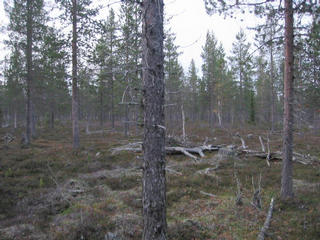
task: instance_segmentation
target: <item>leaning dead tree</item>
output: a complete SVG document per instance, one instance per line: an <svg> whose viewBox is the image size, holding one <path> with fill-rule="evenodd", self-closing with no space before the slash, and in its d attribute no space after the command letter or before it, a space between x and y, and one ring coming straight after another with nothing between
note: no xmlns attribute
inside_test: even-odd
<svg viewBox="0 0 320 240"><path fill-rule="evenodd" d="M272 197L270 204L267 216L263 227L262 227L257 239L258 240L264 240L265 236L267 233L268 228L269 228L272 216L272 214L274 206L274 200Z"/></svg>

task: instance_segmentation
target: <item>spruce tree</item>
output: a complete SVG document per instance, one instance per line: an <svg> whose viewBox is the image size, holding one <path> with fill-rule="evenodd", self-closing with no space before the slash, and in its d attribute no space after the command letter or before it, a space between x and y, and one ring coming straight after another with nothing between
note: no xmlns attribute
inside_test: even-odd
<svg viewBox="0 0 320 240"><path fill-rule="evenodd" d="M239 113L240 117L239 119L242 123L249 122L250 118L254 110L252 108L253 104L250 104L252 91L253 91L253 68L252 57L250 53L250 43L247 42L246 36L243 30L239 30L241 31L236 35L236 40L232 46L232 51L230 61L234 75L234 76L238 83L239 93Z"/></svg>
<svg viewBox="0 0 320 240"><path fill-rule="evenodd" d="M140 96L139 91L135 91L135 89L141 89L141 66L141 45L141 17L139 5L133 2L129 1L125 1L121 3L120 14L119 18L120 20L120 26L121 37L122 41L119 42L119 47L120 59L123 76L123 85L122 83L123 89L122 100L124 108L124 132L125 136L128 136L130 123L131 122L130 117L132 112L130 108L131 104L129 103L137 103ZM134 113L137 118L138 113L136 108Z"/></svg>
<svg viewBox="0 0 320 240"><path fill-rule="evenodd" d="M118 63L119 59L118 52L119 42L118 29L117 27L118 23L115 18L115 14L113 9L110 9L108 17L106 21L101 21L99 25L99 29L100 37L96 45L93 58L94 63L99 67L98 80L97 78L99 101L100 121L100 125L102 125L104 109L106 104L104 99L106 94L110 95L110 100L109 106L111 114L111 121L112 129L116 128L115 127L115 106L116 82L115 82Z"/></svg>
<svg viewBox="0 0 320 240"><path fill-rule="evenodd" d="M17 1L5 1L6 10L9 15L10 22L8 27L9 35L9 39L6 45L18 47L23 53L23 58L26 65L23 73L25 76L26 104L26 126L25 143L31 143L31 137L35 137L35 118L34 114L35 112L33 100L34 89L33 85L35 84L34 77L34 65L33 67L34 52L37 51L37 45L42 38L43 34L43 27L46 21L46 14L44 10L44 1L42 0L37 1L25 0L21 0Z"/></svg>

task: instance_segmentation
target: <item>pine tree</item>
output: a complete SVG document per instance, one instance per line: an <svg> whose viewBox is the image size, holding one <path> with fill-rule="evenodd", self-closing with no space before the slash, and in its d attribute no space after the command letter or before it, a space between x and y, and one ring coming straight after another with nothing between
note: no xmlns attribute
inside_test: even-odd
<svg viewBox="0 0 320 240"><path fill-rule="evenodd" d="M167 239L166 206L165 149L165 141L164 96L165 92L164 85L164 75L163 64L164 60L163 47L163 41L164 37L163 28L163 0L155 1L144 0L142 5L143 13L143 56L142 60L144 89L144 129L143 154L144 158L143 177L143 220L144 224L143 235L143 240L163 240Z"/></svg>
<svg viewBox="0 0 320 240"><path fill-rule="evenodd" d="M17 126L17 122L19 117L18 114L22 111L21 107L23 106L25 101L24 96L23 89L25 84L22 80L24 77L25 67L24 69L23 63L25 59L23 59L23 55L17 43L11 48L11 55L9 59L8 65L6 69L4 69L4 79L6 79L5 92L5 97L6 101L1 102L3 103L6 102L7 110L13 120L13 124L15 129Z"/></svg>
<svg viewBox="0 0 320 240"><path fill-rule="evenodd" d="M249 122L250 115L251 117L254 109L250 108L254 105L250 104L252 91L253 91L253 79L252 81L253 73L253 69L252 58L250 54L250 43L247 43L246 35L243 30L239 30L241 31L236 35L236 40L233 44L232 49L232 56L230 57L230 61L234 75L237 80L239 89L239 109L240 121L242 122L246 121Z"/></svg>
<svg viewBox="0 0 320 240"><path fill-rule="evenodd" d="M91 7L92 0L56 0L56 2L60 4L60 8L64 10L64 14L60 16L66 20L72 23L72 114L73 144L73 148L77 150L80 146L79 131L79 118L80 114L79 109L79 100L78 77L78 63L79 43L85 44L86 41L78 41L82 38L88 37L92 33L90 30L90 23L92 23L92 17L96 15L98 10Z"/></svg>
<svg viewBox="0 0 320 240"><path fill-rule="evenodd" d="M268 70L268 63L264 56L265 56L265 51L261 50L259 55L255 60L255 69L256 67L255 74L256 80L255 84L255 88L257 93L256 100L257 108L257 112L258 118L260 123L267 124L270 122L270 100L272 96L268 90L270 89L270 85L269 80L270 80Z"/></svg>
<svg viewBox="0 0 320 240"><path fill-rule="evenodd" d="M43 95L42 99L47 99L47 102L45 110L43 111L48 112L48 116L51 128L55 128L54 127L55 118L59 111L68 106L69 96L69 92L67 82L67 73L66 71L67 65L65 62L67 58L67 52L65 51L65 47L66 43L58 33L57 31L52 28L48 27L41 46L40 58L36 62L37 67L42 79L43 91ZM65 110L62 112L60 112L65 114Z"/></svg>
<svg viewBox="0 0 320 240"><path fill-rule="evenodd" d="M34 53L37 49L37 43L42 40L44 22L46 22L46 15L44 9L44 1L42 0L37 1L25 0L21 0L17 1L5 1L6 10L9 14L10 22L8 27L10 40L7 41L7 45L15 46L20 48L24 54L23 58L27 68L24 69L26 83L25 87L26 91L26 129L26 134L25 139L27 144L31 142L31 137L35 137L35 122L33 96L34 91L33 86L35 84L34 77L34 68L33 63Z"/></svg>
<svg viewBox="0 0 320 240"><path fill-rule="evenodd" d="M141 19L140 10L138 5L132 2L128 1L124 1L121 5L120 13L121 37L122 40L119 45L120 59L122 66L122 72L124 73L123 82L123 96L122 100L124 103L125 110L124 127L124 133L127 137L129 133L130 113L131 113L129 106L131 102L137 103L139 96L138 91L135 91L135 89L141 89L141 71L139 66L141 65ZM135 110L136 119L138 114L136 108Z"/></svg>
<svg viewBox="0 0 320 240"><path fill-rule="evenodd" d="M284 118L283 123L284 127L283 138L283 159L281 179L281 198L284 200L289 198L293 198L293 192L292 169L292 156L293 152L292 148L293 142L293 82L294 78L293 73L293 43L294 37L293 28L294 24L293 11L293 4L292 0L285 0L285 62L284 95Z"/></svg>
<svg viewBox="0 0 320 240"><path fill-rule="evenodd" d="M166 112L168 127L171 128L177 125L177 121L181 120L180 116L181 116L180 112L182 104L182 96L184 95L183 90L183 83L182 78L183 70L179 63L178 57L179 57L178 47L175 43L176 36L173 34L170 29L165 32L164 51L164 62L165 94L166 104L173 104L167 106Z"/></svg>
<svg viewBox="0 0 320 240"><path fill-rule="evenodd" d="M197 71L194 60L192 58L189 68L187 78L188 86L190 90L191 98L192 99L190 102L190 98L188 99L187 104L188 104L190 109L189 112L191 112L191 117L194 122L198 117L199 111L199 94L200 80L197 74Z"/></svg>
<svg viewBox="0 0 320 240"><path fill-rule="evenodd" d="M208 118L209 126L212 127L214 123L214 116L217 115L220 126L222 123L222 99L223 97L221 93L223 86L227 76L227 72L224 51L221 45L220 46L212 33L208 32L205 44L201 55L203 60L202 70L203 74L202 85L202 105L206 106L208 113ZM208 101L208 104L204 103Z"/></svg>
<svg viewBox="0 0 320 240"><path fill-rule="evenodd" d="M272 5L273 0L268 0L264 2L248 1L244 2L240 1L236 1L236 3L228 4L224 1L216 0L204 0L205 6L208 13L212 14L217 12L221 14L222 13L233 15L235 10L241 11L245 14L244 6L253 8L255 14L261 16L265 15L278 8L277 14L282 15L282 18L285 19L285 29L284 33L285 45L284 94L284 109L283 138L283 162L281 186L281 199L293 198L292 183L292 150L293 136L292 132L293 128L293 73L294 69L293 62L293 35L293 24L294 20L293 15L294 11L301 13L317 13L319 14L316 1L303 1L297 4L293 10L293 0L284 0L284 7Z"/></svg>
<svg viewBox="0 0 320 240"><path fill-rule="evenodd" d="M115 81L114 83L116 72L116 65L119 60L117 54L118 49L119 41L117 34L118 31L117 28L118 23L116 22L114 10L110 9L108 17L106 21L101 21L100 24L99 31L101 35L96 45L93 58L94 63L99 67L98 80L97 78L99 100L100 122L101 127L103 123L103 119L104 109L106 104L104 99L106 94L107 89L109 89L108 94L111 98L110 105L112 129L116 128L115 127Z"/></svg>

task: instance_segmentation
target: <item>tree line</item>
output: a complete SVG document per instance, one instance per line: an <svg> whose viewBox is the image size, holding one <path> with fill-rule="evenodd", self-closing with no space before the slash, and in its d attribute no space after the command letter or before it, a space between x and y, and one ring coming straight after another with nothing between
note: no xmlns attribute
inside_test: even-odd
<svg viewBox="0 0 320 240"><path fill-rule="evenodd" d="M141 101L142 97L142 30L141 11L138 5L132 2L124 1L116 12L111 7L106 18L97 21L98 8L93 7L91 1L79 1L76 13L72 10L72 1L57 1L55 6L60 8L61 24L54 24L55 20L48 17L48 2L42 1L32 2L32 7L28 7L28 1L15 1L6 3L6 10L10 18L8 29L9 39L6 44L11 53L5 59L4 83L1 87L1 120L3 125L27 125L31 135L36 136L36 125L45 124L53 128L56 121L65 122L71 119L70 113L72 108L71 90L76 91L74 95L78 104L78 112L74 113L83 122L98 122L101 127L109 123L113 129L122 126L125 135L129 135L129 130L136 131L136 126L142 123ZM173 132L179 132L182 121L182 105L187 123L199 122L212 128L236 126L247 124L262 126L275 130L281 128L284 97L283 93L284 59L283 48L284 40L283 36L284 28L279 24L279 15L273 10L265 17L265 22L254 29L257 35L253 45L249 42L243 29L236 35L231 52L227 54L212 32L208 32L201 54L203 62L201 69L196 69L193 59L185 72L179 61L180 50L175 41L175 34L166 26L164 45L165 62L164 62L166 111L166 123ZM296 127L319 127L320 122L319 107L319 61L319 25L314 14L304 25L296 24L297 34L295 41L295 60L296 92L295 105ZM72 39L70 27L74 13L77 17L77 39ZM72 53L70 45L76 41L77 48ZM77 64L71 65L77 53ZM32 8L32 12L27 11Z"/></svg>

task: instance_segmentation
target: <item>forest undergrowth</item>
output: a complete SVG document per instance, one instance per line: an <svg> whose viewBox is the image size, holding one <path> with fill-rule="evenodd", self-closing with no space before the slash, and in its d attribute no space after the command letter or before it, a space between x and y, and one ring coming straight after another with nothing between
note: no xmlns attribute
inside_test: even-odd
<svg viewBox="0 0 320 240"><path fill-rule="evenodd" d="M29 147L20 146L21 129L12 130L3 128L0 131L1 138L9 132L16 138L6 145L2 140L0 147L0 240L22 239L141 239L142 231L142 204L141 200L142 184L142 157L141 153L123 152L112 155L110 149L133 142L141 141L142 135L131 135L127 138L119 131L107 131L102 133L86 134L84 129L81 133L81 148L77 151L72 151L71 128L60 126L55 129L42 128L38 129L38 136ZM281 161L271 161L270 168L264 159L242 155L223 155L216 152L206 153L204 158L200 158L196 161L184 155L167 155L167 215L169 239L256 239L265 220L271 198L275 198L275 207L266 239L320 239L320 162L316 161L311 164L294 163L293 177L295 197L291 202L282 203L279 198L281 173ZM252 127L228 130L220 128L208 131L208 128L202 128L188 125L189 141L196 145L201 145L205 141L214 145L224 144L241 146L240 139L234 136L241 135L250 149L260 149L259 136L269 136L271 151L281 151L282 141L280 132L269 133L263 130ZM294 151L303 154L309 154L320 159L320 132L304 130L294 132ZM253 201L254 192L260 187L261 210Z"/></svg>

